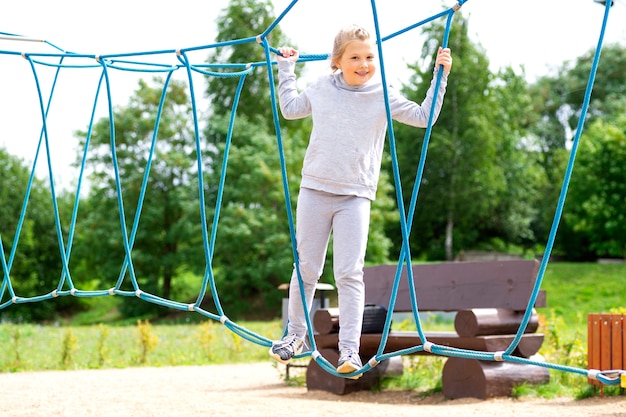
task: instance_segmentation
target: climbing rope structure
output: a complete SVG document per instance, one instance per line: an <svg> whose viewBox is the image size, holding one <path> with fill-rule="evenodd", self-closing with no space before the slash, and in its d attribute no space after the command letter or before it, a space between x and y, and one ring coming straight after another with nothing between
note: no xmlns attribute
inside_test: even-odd
<svg viewBox="0 0 626 417"><path fill-rule="evenodd" d="M279 51L268 43L268 35L277 27L299 0L293 0L263 33L254 37L190 48L123 54L100 55L69 53L47 41L0 32L0 39L22 44L26 42L41 42L53 48L53 53L31 53L0 49L0 54L17 55L29 62L37 89L42 126L32 171L10 252L6 253L0 239L0 259L3 276L0 288L0 310L15 304L32 303L63 296L86 297L115 296L137 297L144 301L183 311L194 312L221 323L234 333L258 345L271 347L271 340L231 321L221 305L212 263L223 192L226 183L225 176L237 106L245 79L258 67L264 66L269 69L276 63L272 58ZM196 147L203 245L206 267L198 297L194 303L184 303L159 297L143 290L138 283L133 262L133 247L139 224L154 148L150 152L132 225L128 229L118 166L111 94L111 74L116 71L127 71L165 74L164 92L168 86L173 73L180 71L186 74L190 91ZM103 85L107 95L110 123L111 151L125 258L117 282L113 287L101 290L82 290L75 286L69 262L75 233L78 205L86 162L82 160L68 236L64 237L57 202L48 138L47 117L54 92L55 80L46 101L39 80L37 70L42 67L53 68L57 75L67 68L94 68L101 71L96 97L96 101ZM578 124L555 214L536 281L521 324L511 344L504 352L485 352L459 349L433 344L426 337L419 318L409 249L409 235L425 164L432 127L434 107L431 111L408 211L400 210L400 221L403 243L398 262L383 335L378 351L361 369L349 374L342 374L317 351L309 314L307 320L311 349L297 357L311 356L325 371L335 376L352 377L366 372L390 357L426 351L437 355L470 358L486 361L509 361L576 373L608 385L619 385L625 370L606 371L581 369L522 358L513 355L531 318L556 235L583 127L601 51L611 3L607 2L605 12ZM56 287L46 294L30 297L22 297L15 293L11 279L11 271L18 248L35 174L35 167L42 148L47 158L55 225L62 265L61 277ZM217 191L216 205L210 235L205 204L198 113L193 74L214 77L235 77L240 80L234 97L228 132L225 142L223 167ZM403 269L407 271L416 327L423 344L399 351L384 353L391 325L392 314ZM441 46L446 47L454 15L468 0L460 0L452 7L389 35L381 36L375 0L370 0L380 61L380 69L384 91L394 182L400 184L394 133L389 104L382 44L389 40L437 19L447 19ZM200 63L192 59L192 53L225 46L234 46L253 42L259 44L265 51L265 62L233 64L214 64ZM275 83L272 71L268 71L270 96L285 196L286 208L297 275L301 281L282 139L275 95ZM210 292L217 312L208 311L200 306L208 290ZM300 62L327 60L328 54L300 55ZM159 106L152 141L156 141L164 103L164 93ZM174 63L149 62L146 58L157 56L174 57ZM403 207L402 187L395 187L398 207ZM85 142L87 147L92 133L95 104ZM437 95L443 72L439 71L434 91ZM126 276L134 290L121 289ZM305 296L300 285L302 302L306 304ZM217 71L228 67L229 72Z"/></svg>

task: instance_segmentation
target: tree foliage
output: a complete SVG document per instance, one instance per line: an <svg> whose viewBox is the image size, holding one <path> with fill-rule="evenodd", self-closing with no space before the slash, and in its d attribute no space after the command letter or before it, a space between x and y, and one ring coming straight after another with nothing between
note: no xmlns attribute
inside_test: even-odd
<svg viewBox="0 0 626 417"><path fill-rule="evenodd" d="M611 124L602 120L594 121L582 136L581 144L576 160L576 168L572 176L565 219L569 227L573 230L577 243L588 241L588 250L597 257L626 258L626 169L626 117L622 115L613 120Z"/></svg>
<svg viewBox="0 0 626 417"><path fill-rule="evenodd" d="M286 167L286 179L281 176L280 153L271 111L271 93L266 72L263 68L248 76L242 94L242 100L236 111L232 144L229 153L223 207L218 226L218 243L213 263L218 271L220 298L237 312L256 314L263 308L272 315L280 311L280 299L285 294L277 290L278 285L289 281L294 261L287 211L295 212L303 158L311 127L311 118L289 122L279 117L283 156ZM221 99L212 102L211 113L215 115L206 130L206 138L211 147L213 165L208 183L217 184L221 173L232 103L228 97L234 97L235 82L219 77L208 81L207 96ZM269 3L246 0L234 0L218 19L218 40L239 39L260 33L274 20ZM389 240L384 233L385 226L390 219L396 219L393 204L385 191L389 183L382 179L380 197L373 205L367 261L378 263L388 260ZM224 55L217 54L211 58L236 62L265 59L262 48L255 44L242 44L227 48ZM275 28L270 35L273 45L292 44ZM332 282L332 268L326 268L323 280ZM329 249L327 265L331 265L332 245ZM288 201L286 199L283 181L287 183Z"/></svg>
<svg viewBox="0 0 626 417"><path fill-rule="evenodd" d="M602 49L600 59L594 81L591 106L588 111L588 119L592 121L597 118L605 118L624 111L626 102L626 60L624 56L624 46L616 44L607 44ZM595 53L593 49L571 62L565 62L559 72L562 76L557 78L562 87L559 91L562 93L564 105L569 107L567 123L569 128L574 131L578 124L578 119L581 113L585 94Z"/></svg>
<svg viewBox="0 0 626 417"><path fill-rule="evenodd" d="M623 45L604 45L594 81L593 88L578 151L576 157L562 223L559 227L556 250L566 258L589 260L601 256L620 256L619 239L614 240L608 224L600 220L608 214L624 211L623 203L619 198L621 185L610 168L614 161L619 164L621 152L618 148L620 132L624 132L621 116L626 108L626 97L624 93L624 73L626 62ZM554 214L554 208L563 183L572 141L577 132L595 51L592 49L573 61L563 63L555 77L547 76L540 79L531 88L531 94L536 98L534 110L539 116L538 122L531 126L532 138L541 150L539 154L546 179L542 194L546 197L537 204L545 206L541 220L546 230ZM606 160L607 152L615 152L614 159ZM600 161L607 166L602 172ZM546 205L548 200L551 204L550 211Z"/></svg>
<svg viewBox="0 0 626 417"><path fill-rule="evenodd" d="M494 240L516 243L532 237L531 226L534 211L525 198L527 193L533 193L532 159L526 155L521 143L526 119L518 117L530 108L523 78L508 70L496 76L489 71L489 63L481 47L472 43L467 35L466 20L460 16L453 24L449 40L454 60L442 111L435 125L426 151L427 155L422 181L419 185L419 196L413 224L411 245L413 252L431 259L451 259L461 251L487 245ZM423 47L422 62L411 65L416 74L404 88L405 95L417 102L421 102L432 79L432 70L443 27L435 24L424 29L427 40ZM424 138L412 128L399 126L397 130L400 168L403 192L407 201L415 188L416 171L421 153L415 150L423 148Z"/></svg>
<svg viewBox="0 0 626 417"><path fill-rule="evenodd" d="M81 220L77 227L81 232L76 249L84 269L110 285L120 277L125 277L126 289L130 289L132 270L143 290L168 298L173 295L173 281L177 273L186 270L198 271L197 261L202 259L202 251L191 243L201 232L199 219L196 150L191 120L192 114L185 82L174 80L166 87L163 80L154 80L154 87L142 80L127 106L115 109L113 119L115 138L111 138L109 117L103 118L95 124L89 142L90 189ZM124 233L132 249L132 263L125 268ZM135 309L144 308L135 299L125 303L126 314L135 314ZM159 125L156 122L162 93L166 95ZM135 240L131 239L135 220L139 218ZM82 132L82 145L86 146L87 132ZM114 165L114 155L117 166L117 174Z"/></svg>
<svg viewBox="0 0 626 417"><path fill-rule="evenodd" d="M213 261L220 300L230 314L257 314L261 311L277 311L280 295L277 286L289 276L293 260L280 167L274 136L260 128L257 123L250 122L245 115L240 115L234 128L233 141L228 155L224 155L225 143L216 141L216 137L225 137L228 130L228 118L215 118L210 128L210 141L216 144L217 152L213 159L216 163L227 158L226 179L217 232L217 241ZM301 147L294 152L285 152L285 158L290 168L298 165L301 155ZM206 183L218 185L222 171L221 164L212 169ZM290 189L295 189L295 177L290 180ZM294 202L294 196L287 203L291 206Z"/></svg>
<svg viewBox="0 0 626 417"><path fill-rule="evenodd" d="M185 81L142 80L127 105L113 109L114 139L109 117L97 120L91 133L78 132L88 152L89 187L81 198L70 263L73 282L82 289L110 288L123 278L123 289L132 290L131 264L125 265L126 254L123 242L128 239L132 255L132 270L140 288L165 298L194 302L210 261L219 293L207 293L202 306L212 311L218 300L230 318L275 317L279 312L282 293L275 287L289 281L294 260L287 212L295 213L302 161L311 130L311 120L286 121L279 116L275 127L267 67L260 65L245 78L239 106L233 107L239 77L206 76L207 109L199 109L201 136L196 143L188 89ZM556 74L545 76L530 84L510 67L493 74L484 49L468 39L466 19L457 12L448 43L455 58L442 111L425 148L425 130L394 124L403 208L406 212L414 191L420 189L410 237L412 257L434 260L451 259L471 249L536 251L543 245L552 223L595 52L591 50L572 62L565 62ZM554 251L573 260L592 260L599 257L625 257L626 166L626 97L626 55L621 45L604 46ZM15 248L10 267L11 284L18 295L29 297L47 293L56 287L62 274L61 249L54 217L50 188L46 181L34 179L18 240L16 234L30 174L23 162L0 148L0 234L6 260ZM388 146L376 201L373 202L366 260L370 264L385 263L398 257L401 239ZM218 41L252 40L274 21L271 1L232 0L217 18ZM437 22L425 28L421 59L409 66L413 73L402 92L411 99L421 103L432 78L434 59L444 27ZM264 50L255 40L217 48L208 55L208 63L265 63ZM63 296L55 301L14 306L0 311L3 318L49 319L68 306L82 305ZM65 193L55 197L60 211L61 238L66 243L73 197ZM122 312L132 317L159 310L157 306L124 297ZM272 46L294 45L276 26L268 37ZM332 283L332 244L322 280ZM422 150L426 161L419 188L414 185ZM216 235L215 249L207 254L203 236ZM202 223L200 195L204 197L206 224ZM164 92L163 110L157 127L158 109ZM218 194L222 173L225 177L223 195ZM198 172L202 169L203 189L199 189ZM7 277L1 301L7 301Z"/></svg>
<svg viewBox="0 0 626 417"><path fill-rule="evenodd" d="M47 294L57 287L62 273L59 239L55 223L52 196L45 181L34 177L29 191L30 170L20 158L10 155L5 149L0 148L0 203L0 235L9 277L2 273L4 290L0 295L0 301L4 302L10 299L8 287L9 283L18 297L33 297ZM0 311L0 317L25 320L49 320L55 318L55 310L61 310L68 307L68 300L57 300L57 302L26 304L15 305ZM63 208L64 202L62 196L59 200L59 205ZM61 221L61 234L65 231L64 223Z"/></svg>
<svg viewBox="0 0 626 417"><path fill-rule="evenodd" d="M271 0L231 0L226 8L222 10L216 21L218 32L216 42L228 42L236 40L254 39L266 30L274 21L275 17ZM268 74L265 66L258 66L253 72L253 76L248 77L242 91L241 99L237 109L240 114L262 116L256 121L264 123L267 128L273 129L272 109L269 104L270 90L268 82ZM255 40L217 48L211 52L208 59L208 63L230 63L243 64L261 62L267 62L263 47ZM221 115L229 114L232 109L238 78L213 77L208 80L207 94L211 101L210 111L214 114ZM267 38L271 45L275 47L290 43L278 25L269 34Z"/></svg>

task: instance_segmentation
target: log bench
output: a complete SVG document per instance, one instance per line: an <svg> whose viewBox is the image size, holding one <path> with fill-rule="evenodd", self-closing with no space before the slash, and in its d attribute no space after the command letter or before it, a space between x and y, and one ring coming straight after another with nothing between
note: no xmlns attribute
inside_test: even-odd
<svg viewBox="0 0 626 417"><path fill-rule="evenodd" d="M478 351L493 352L506 350L514 338L523 318L538 272L539 262L535 260L507 260L483 262L449 262L412 265L415 292L419 311L457 312L454 319L455 332L425 332L426 339L434 344ZM449 399L471 397L482 399L511 395L513 387L522 383L538 384L550 382L548 369L544 367L505 362L482 361L473 359L450 357L445 362L442 373L442 387L444 396ZM308 390L322 390L340 394L371 388L386 373L401 374L401 357L394 357L367 371L359 381L330 375L313 360L308 364L306 380ZM364 268L365 303L388 308L397 265L378 265ZM338 359L338 308L319 309L312 318L316 329L315 341L318 351L332 363ZM543 334L537 332L538 318L534 308L531 319L513 355L526 358L536 355L544 340ZM390 331L384 353L392 352L423 344L417 332ZM404 313L413 311L405 268L402 273L393 313ZM364 364L376 354L381 342L382 333L363 333L361 337L360 355ZM537 297L535 307L546 307L546 293L542 290ZM423 351L415 354L430 354Z"/></svg>

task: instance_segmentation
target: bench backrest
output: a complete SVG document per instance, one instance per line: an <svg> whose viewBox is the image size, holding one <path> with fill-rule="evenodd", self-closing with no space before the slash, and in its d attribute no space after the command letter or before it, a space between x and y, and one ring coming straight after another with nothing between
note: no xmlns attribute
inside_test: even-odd
<svg viewBox="0 0 626 417"><path fill-rule="evenodd" d="M538 260L505 260L507 261L469 262L449 262L412 265L414 284L418 309L422 311L453 311L480 308L504 308L521 311L526 309L538 273L539 265ZM365 303L388 307L393 287L393 281L396 273L397 265L379 265L364 268ZM403 267L394 310L398 312L412 311L406 267ZM545 307L546 303L545 292L541 290L534 307Z"/></svg>

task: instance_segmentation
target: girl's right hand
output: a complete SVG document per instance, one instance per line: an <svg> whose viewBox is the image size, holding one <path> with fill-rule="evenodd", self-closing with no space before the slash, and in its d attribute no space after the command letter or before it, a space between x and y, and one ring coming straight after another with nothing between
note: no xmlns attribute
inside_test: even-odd
<svg viewBox="0 0 626 417"><path fill-rule="evenodd" d="M435 66L437 68L439 68L439 65L443 65L444 72L451 72L452 62L451 52L449 48L443 48L439 47L436 59Z"/></svg>
<svg viewBox="0 0 626 417"><path fill-rule="evenodd" d="M277 50L281 53L276 55L278 61L290 61L295 62L298 60L299 54L297 50L293 48L289 47L281 47Z"/></svg>

